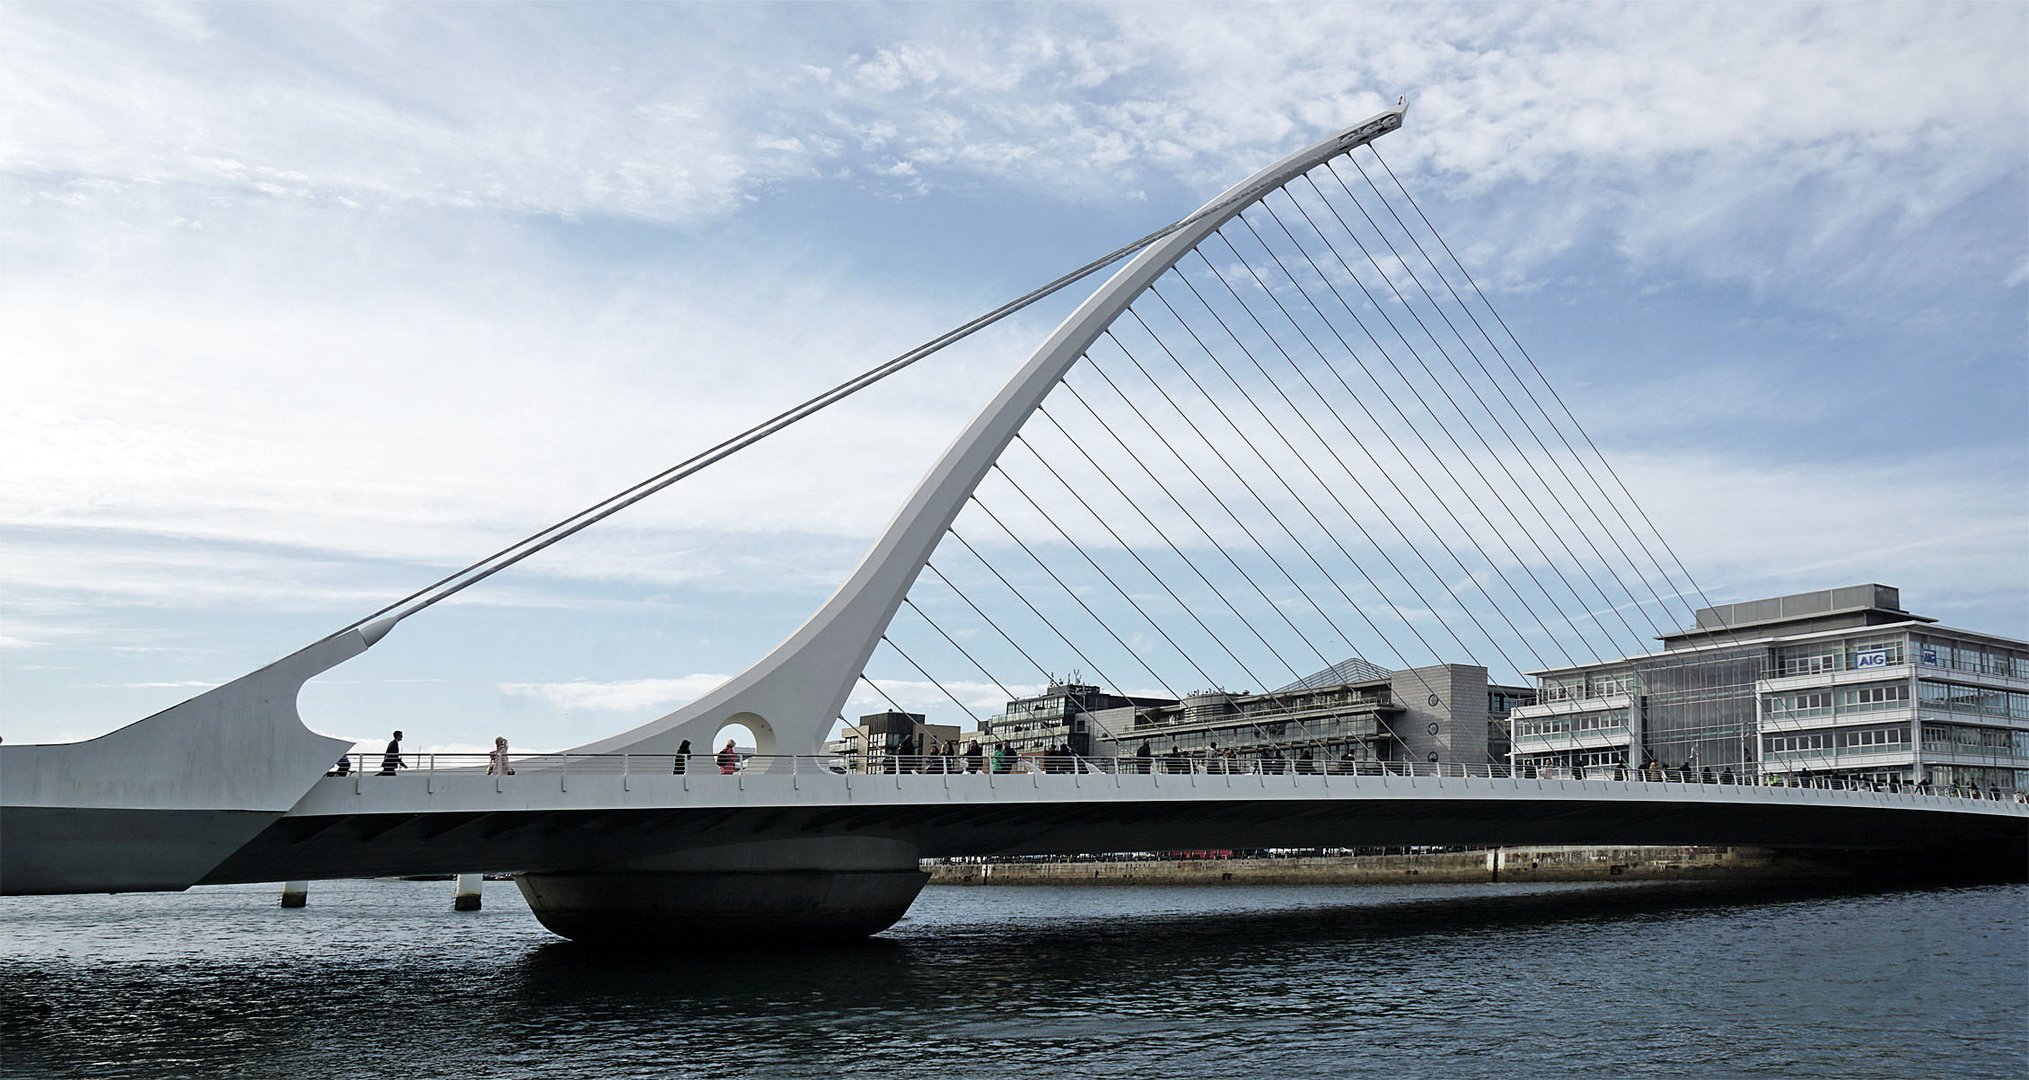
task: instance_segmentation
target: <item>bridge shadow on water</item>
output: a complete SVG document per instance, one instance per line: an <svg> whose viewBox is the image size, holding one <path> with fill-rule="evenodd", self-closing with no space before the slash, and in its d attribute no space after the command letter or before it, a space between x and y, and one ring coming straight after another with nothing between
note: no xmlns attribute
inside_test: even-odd
<svg viewBox="0 0 2029 1080"><path fill-rule="evenodd" d="M1138 986L1172 986L1220 968L1261 966L1291 970L1327 961L1370 967L1394 960L1413 966L1420 957L1468 954L1482 941L1496 954L1520 941L1549 944L1578 936L1626 938L1636 958L1644 926L1844 900L1884 899L1924 891L1829 884L1672 882L1635 884L1328 887L1182 890L1203 905L1183 911L1159 906L1176 894L1172 889L1064 886L962 887L928 890L916 914L883 936L772 950L755 941L720 941L659 953L557 940L530 949L509 971L518 992L532 1002L599 991L701 1001L723 996L751 1003L757 995L786 1001L806 996L812 986L879 988L879 995L923 1002L952 993L1043 1000L1065 993L1129 994Z"/></svg>

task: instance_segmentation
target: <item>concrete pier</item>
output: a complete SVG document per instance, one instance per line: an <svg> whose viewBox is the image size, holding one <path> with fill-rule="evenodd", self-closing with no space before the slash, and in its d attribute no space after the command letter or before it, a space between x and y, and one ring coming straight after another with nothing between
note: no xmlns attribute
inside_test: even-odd
<svg viewBox="0 0 2029 1080"><path fill-rule="evenodd" d="M483 875L478 873L462 873L455 876L453 910L463 912L481 910Z"/></svg>
<svg viewBox="0 0 2029 1080"><path fill-rule="evenodd" d="M734 950L841 941L876 934L900 920L928 880L913 846L868 837L742 844L567 873L526 873L515 878L534 915L552 932L580 941L635 947Z"/></svg>
<svg viewBox="0 0 2029 1080"><path fill-rule="evenodd" d="M280 907L287 909L305 907L307 903L308 881L288 881L284 885L280 901Z"/></svg>

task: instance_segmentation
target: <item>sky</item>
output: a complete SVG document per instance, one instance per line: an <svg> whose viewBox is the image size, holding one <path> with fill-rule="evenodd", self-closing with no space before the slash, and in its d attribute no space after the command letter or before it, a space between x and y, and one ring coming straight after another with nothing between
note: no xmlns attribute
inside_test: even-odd
<svg viewBox="0 0 2029 1080"><path fill-rule="evenodd" d="M1185 213L1266 162L1408 97L1408 124L1381 144L1396 170L1714 602L1864 582L1898 585L1908 609L1971 629L2029 638L2029 5L121 5L8 3L0 16L0 735L13 743L97 736L283 656L428 581ZM312 682L300 704L312 727L368 743L401 726L417 749L567 746L624 730L695 697L772 648L840 582L945 445L1083 294L1074 288L406 623L371 652ZM902 672L893 687L908 707L942 708L941 695Z"/></svg>

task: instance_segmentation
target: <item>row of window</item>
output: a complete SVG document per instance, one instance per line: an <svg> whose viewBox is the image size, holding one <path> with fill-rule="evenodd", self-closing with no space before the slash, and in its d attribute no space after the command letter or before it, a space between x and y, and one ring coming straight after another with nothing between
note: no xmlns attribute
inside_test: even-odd
<svg viewBox="0 0 2029 1080"><path fill-rule="evenodd" d="M1790 676L1852 670L1865 670L1898 666L1906 661L1904 646L1899 636L1847 642L1835 640L1812 642L1782 647L1777 652L1775 667L1780 676Z"/></svg>
<svg viewBox="0 0 2029 1080"><path fill-rule="evenodd" d="M1919 637L1916 642L1922 666L2029 680L2029 654L1992 646L1985 647L1938 639Z"/></svg>
<svg viewBox="0 0 2029 1080"><path fill-rule="evenodd" d="M1893 726L1880 728L1841 730L1826 730L1764 735L1764 750L1770 754L1825 752L1838 748L1854 753L1873 753L1906 748L1909 743L1908 727Z"/></svg>
<svg viewBox="0 0 2029 1080"><path fill-rule="evenodd" d="M1922 680L1918 684L1918 703L1927 710L2029 720L2029 693L2009 692L1996 689Z"/></svg>
<svg viewBox="0 0 2029 1080"><path fill-rule="evenodd" d="M1800 719L1907 708L1908 702L1908 684L1899 682L1833 689L1822 689L1767 695L1764 699L1764 715L1771 720Z"/></svg>
<svg viewBox="0 0 2029 1080"><path fill-rule="evenodd" d="M2029 731L2021 731L1960 725L1925 723L1923 727L1923 747L1928 752L1971 754L1986 756L2010 756L2029 757Z"/></svg>
<svg viewBox="0 0 2029 1080"><path fill-rule="evenodd" d="M1636 680L1631 672L1622 670L1609 673L1582 673L1544 678L1539 701L1584 700L1630 694Z"/></svg>
<svg viewBox="0 0 2029 1080"><path fill-rule="evenodd" d="M1600 732L1625 732L1628 727L1628 714L1624 711L1609 711L1518 720L1514 731L1518 737Z"/></svg>
<svg viewBox="0 0 2029 1080"><path fill-rule="evenodd" d="M1570 768L1577 766L1589 770L1626 767L1626 751L1617 749L1585 751L1530 755L1518 758L1515 765L1525 768ZM1603 774L1592 774L1597 778Z"/></svg>
<svg viewBox="0 0 2029 1080"><path fill-rule="evenodd" d="M1974 786L1990 791L1997 789L2002 791L2029 792L2029 769L2013 768L1973 767L1957 765L1928 766L1927 775L1934 790L1945 790L1964 785Z"/></svg>

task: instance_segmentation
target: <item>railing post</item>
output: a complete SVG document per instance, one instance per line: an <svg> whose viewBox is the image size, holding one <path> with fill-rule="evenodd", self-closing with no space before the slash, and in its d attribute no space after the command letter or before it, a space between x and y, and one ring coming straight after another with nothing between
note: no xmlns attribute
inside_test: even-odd
<svg viewBox="0 0 2029 1080"><path fill-rule="evenodd" d="M568 792L568 771L570 756L568 753L560 754L562 761L562 765L560 775L560 792Z"/></svg>
<svg viewBox="0 0 2029 1080"><path fill-rule="evenodd" d="M434 769L436 754L432 753L427 755L428 759L426 769L426 794L433 794L434 788Z"/></svg>
<svg viewBox="0 0 2029 1080"><path fill-rule="evenodd" d="M631 791L631 754L623 753L622 757L623 791Z"/></svg>

